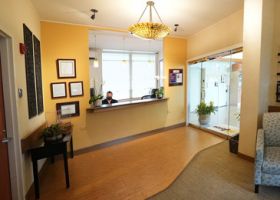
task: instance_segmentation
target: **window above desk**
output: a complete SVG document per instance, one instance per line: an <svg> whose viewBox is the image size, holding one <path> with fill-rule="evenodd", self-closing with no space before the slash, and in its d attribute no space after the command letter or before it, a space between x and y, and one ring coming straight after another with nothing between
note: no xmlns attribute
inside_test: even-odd
<svg viewBox="0 0 280 200"><path fill-rule="evenodd" d="M162 55L162 41L146 41L133 37L129 34L123 33L120 35L111 34L110 32L105 35L101 33L93 32L89 35L96 40L95 45L90 45L90 71L90 84L91 88L95 87L105 98L107 91L113 91L113 98L119 101L141 98L143 96L151 94L151 90L163 86L164 69ZM95 67L96 60L98 60L98 67Z"/></svg>

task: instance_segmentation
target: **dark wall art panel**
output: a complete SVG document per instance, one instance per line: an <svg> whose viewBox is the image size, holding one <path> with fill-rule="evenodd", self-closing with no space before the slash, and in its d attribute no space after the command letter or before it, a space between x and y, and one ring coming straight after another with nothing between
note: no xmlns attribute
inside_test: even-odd
<svg viewBox="0 0 280 200"><path fill-rule="evenodd" d="M31 118L37 115L37 109L36 96L35 79L34 66L33 47L33 42L32 33L26 25L24 23L23 27L24 37L24 42L26 50L25 54L25 58L26 78L27 90L28 106L29 118Z"/></svg>
<svg viewBox="0 0 280 200"><path fill-rule="evenodd" d="M36 78L35 76L36 83L37 101L37 108L38 114L42 113L44 110L43 99L42 82L41 64L41 58L40 41L35 37L37 36L33 36L34 50L34 54L35 68Z"/></svg>

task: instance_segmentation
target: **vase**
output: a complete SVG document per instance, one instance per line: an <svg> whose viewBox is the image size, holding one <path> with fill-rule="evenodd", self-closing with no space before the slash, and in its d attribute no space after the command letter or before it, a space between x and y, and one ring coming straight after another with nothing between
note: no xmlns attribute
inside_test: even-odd
<svg viewBox="0 0 280 200"><path fill-rule="evenodd" d="M97 107L102 105L102 100L98 99L100 100L98 100L95 102L95 106L97 106Z"/></svg>
<svg viewBox="0 0 280 200"><path fill-rule="evenodd" d="M208 125L210 121L210 114L206 114L204 115L199 115L199 121L200 125Z"/></svg>

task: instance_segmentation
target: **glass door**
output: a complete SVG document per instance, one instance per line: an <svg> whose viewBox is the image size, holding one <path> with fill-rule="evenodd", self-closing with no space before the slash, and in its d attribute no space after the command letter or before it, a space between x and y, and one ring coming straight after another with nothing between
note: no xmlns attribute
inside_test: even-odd
<svg viewBox="0 0 280 200"><path fill-rule="evenodd" d="M230 54L224 56L218 56L214 59L204 61L193 64L189 64L189 104L189 123L198 127L216 132L225 136L229 136L231 137L239 133L239 124L241 101L242 70L242 52ZM208 120L204 121L200 119L202 118L197 112L198 105L203 101L207 106L211 102L213 103L215 112L210 115Z"/></svg>

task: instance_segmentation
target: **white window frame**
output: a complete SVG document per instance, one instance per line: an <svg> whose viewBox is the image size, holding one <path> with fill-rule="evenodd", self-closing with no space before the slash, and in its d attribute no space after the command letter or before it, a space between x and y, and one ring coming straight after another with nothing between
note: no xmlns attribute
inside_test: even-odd
<svg viewBox="0 0 280 200"><path fill-rule="evenodd" d="M102 50L102 55L101 57L103 58L103 53L109 53L124 54L128 54L129 56L129 98L123 99L119 99L119 102L127 101L132 100L138 100L142 98L140 97L136 97L132 98L132 74L133 68L132 59L132 55L135 54L155 55L155 88L159 88L159 84L160 84L158 79L156 79L156 76L159 76L160 71L159 66L159 56L157 52L148 52L130 51L112 50ZM103 70L99 70L101 71L102 82L103 80ZM103 59L101 61L101 66L103 66ZM102 93L104 93L103 87L102 89Z"/></svg>

